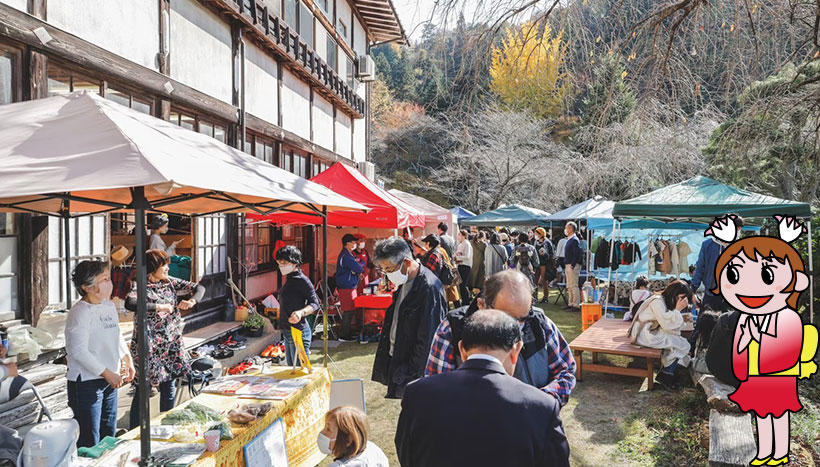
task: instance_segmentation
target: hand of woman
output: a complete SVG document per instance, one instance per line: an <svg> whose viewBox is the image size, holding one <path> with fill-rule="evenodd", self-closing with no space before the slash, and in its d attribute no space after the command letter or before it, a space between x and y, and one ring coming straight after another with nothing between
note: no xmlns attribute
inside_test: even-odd
<svg viewBox="0 0 820 467"><path fill-rule="evenodd" d="M681 311L688 308L690 306L688 298L684 297L681 297L677 299L676 310Z"/></svg>
<svg viewBox="0 0 820 467"><path fill-rule="evenodd" d="M112 388L116 389L122 386L122 379L120 375L111 371L107 369L101 375Z"/></svg>
<svg viewBox="0 0 820 467"><path fill-rule="evenodd" d="M174 309L173 305L169 304L157 304L156 307L156 311L161 314L168 314L172 313Z"/></svg>
<svg viewBox="0 0 820 467"><path fill-rule="evenodd" d="M192 308L196 305L196 300L190 299L188 300L184 300L180 302L178 306L179 306L180 310L188 310Z"/></svg>
<svg viewBox="0 0 820 467"><path fill-rule="evenodd" d="M301 312L297 311L292 313L288 319L289 324L297 324L301 321L302 317L302 316Z"/></svg>
<svg viewBox="0 0 820 467"><path fill-rule="evenodd" d="M125 383L131 382L134 378L136 374L135 368L131 359L130 356L126 356L125 369L125 373L126 373L125 377L123 381Z"/></svg>

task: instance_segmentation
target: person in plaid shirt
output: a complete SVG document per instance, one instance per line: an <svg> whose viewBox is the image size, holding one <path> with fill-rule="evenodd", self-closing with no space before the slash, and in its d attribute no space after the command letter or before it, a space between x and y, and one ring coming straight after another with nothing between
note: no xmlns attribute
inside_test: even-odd
<svg viewBox="0 0 820 467"><path fill-rule="evenodd" d="M513 376L526 383L539 388L557 399L561 406L565 405L576 382L575 373L576 365L568 344L555 324L540 309L532 307L532 285L528 278L517 270L506 270L486 278L483 298L479 298L470 305L451 311L438 327L434 336L424 375L427 376L454 371L461 362L457 346L464 320L478 309L492 308L502 310L520 322L524 338L524 345Z"/></svg>

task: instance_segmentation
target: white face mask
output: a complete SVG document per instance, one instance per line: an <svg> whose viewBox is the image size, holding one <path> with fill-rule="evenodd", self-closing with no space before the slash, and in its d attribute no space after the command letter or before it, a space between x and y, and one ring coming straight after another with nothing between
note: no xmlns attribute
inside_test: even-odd
<svg viewBox="0 0 820 467"><path fill-rule="evenodd" d="M279 268L282 275L287 275L294 271L296 269L294 265L290 264L284 265L279 264Z"/></svg>
<svg viewBox="0 0 820 467"><path fill-rule="evenodd" d="M331 439L322 433L319 433L317 439L317 444L320 452L324 454L329 455L333 453L330 447L330 443L336 439Z"/></svg>
<svg viewBox="0 0 820 467"><path fill-rule="evenodd" d="M365 242L363 242L359 243L359 249L364 249L365 247Z"/></svg>
<svg viewBox="0 0 820 467"><path fill-rule="evenodd" d="M402 273L400 266L396 271L390 272L385 274L390 281L396 286L400 286L404 284L408 281L408 272Z"/></svg>

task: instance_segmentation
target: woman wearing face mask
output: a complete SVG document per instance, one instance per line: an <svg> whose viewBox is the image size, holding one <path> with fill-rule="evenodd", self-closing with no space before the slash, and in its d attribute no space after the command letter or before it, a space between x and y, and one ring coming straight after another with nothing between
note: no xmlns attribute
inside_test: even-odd
<svg viewBox="0 0 820 467"><path fill-rule="evenodd" d="M279 323L279 328L282 332L285 343L287 365L293 365L297 352L291 332L291 327L298 329L302 332L302 338L306 354L310 355L311 329L305 318L321 309L319 300L313 285L300 269L302 262L302 256L300 250L293 246L285 246L277 251L276 258L280 272L285 281L279 291L278 298L280 304Z"/></svg>
<svg viewBox="0 0 820 467"><path fill-rule="evenodd" d="M348 406L342 406L329 411L325 417L325 426L318 436L317 443L320 451L325 454L333 456L334 460L328 467L389 467L389 461L381 449L376 445L368 440L368 424L366 416L363 412L356 408Z"/></svg>
<svg viewBox="0 0 820 467"><path fill-rule="evenodd" d="M166 252L161 250L147 250L146 255L147 285L146 321L148 348L148 359L143 366L150 385L159 387L160 397L160 411L164 412L173 408L175 401L175 380L190 372L190 363L182 339L183 324L181 311L191 310L204 296L206 290L202 285L168 276L170 259ZM136 386L130 413L130 429L135 428L139 422L139 391L143 389ZM137 282L133 281L131 293L126 298L125 308L131 311L137 312ZM130 345L131 354L137 359L137 337L135 332Z"/></svg>
<svg viewBox="0 0 820 467"><path fill-rule="evenodd" d="M67 379L68 402L80 427L79 447L95 446L104 436L115 436L117 421L117 388L133 379L135 372L129 351L120 332L117 309L110 299L113 288L108 263L100 261L82 261L75 268L72 275L73 284L82 299L74 304L69 313L65 329L66 343L66 356L68 364ZM120 374L122 366L125 374Z"/></svg>

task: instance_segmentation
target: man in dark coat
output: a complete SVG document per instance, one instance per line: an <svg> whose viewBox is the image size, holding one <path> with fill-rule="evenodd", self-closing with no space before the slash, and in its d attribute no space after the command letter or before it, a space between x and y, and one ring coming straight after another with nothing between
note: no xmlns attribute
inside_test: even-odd
<svg viewBox="0 0 820 467"><path fill-rule="evenodd" d="M403 467L499 466L536 467L569 465L569 448L559 415L559 403L555 398L510 376L522 349L520 326L517 320L499 310L479 310L466 321L459 347L464 363L456 371L432 376L413 382L406 388L395 439L399 461Z"/></svg>
<svg viewBox="0 0 820 467"><path fill-rule="evenodd" d="M387 398L402 398L407 384L416 379L422 377L434 333L447 311L447 303L441 282L436 275L413 258L412 252L405 241L398 237L392 237L377 244L373 254L373 262L382 269L388 279L397 286L393 296L393 303L386 311L378 348L376 352L372 374L372 380L387 385Z"/></svg>

